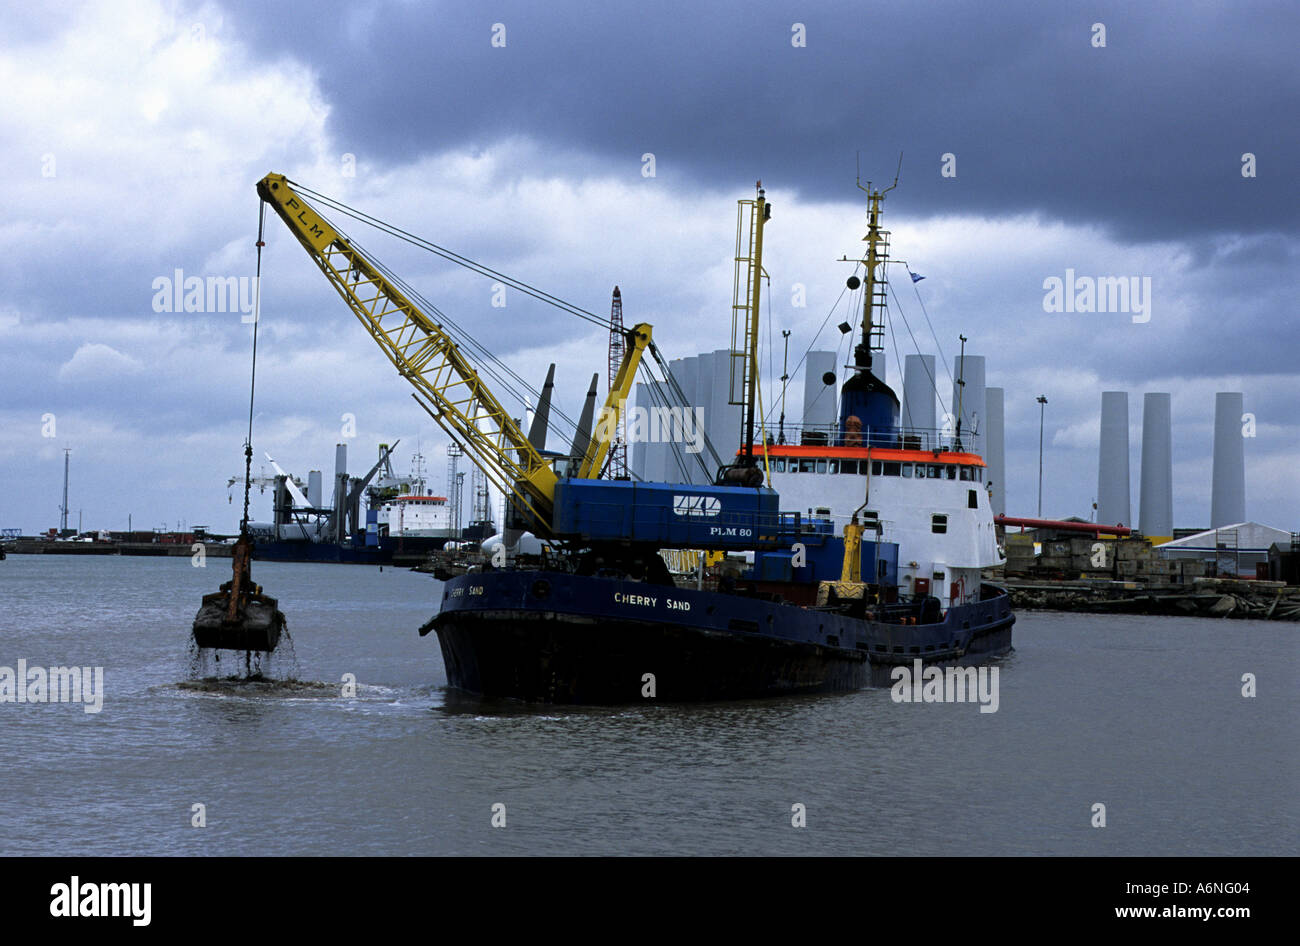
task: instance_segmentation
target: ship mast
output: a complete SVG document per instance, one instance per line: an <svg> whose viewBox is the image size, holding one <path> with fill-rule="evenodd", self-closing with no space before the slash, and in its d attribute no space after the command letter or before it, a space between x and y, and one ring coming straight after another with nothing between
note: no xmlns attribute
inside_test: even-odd
<svg viewBox="0 0 1300 946"><path fill-rule="evenodd" d="M756 199L738 201L737 232L732 314L732 342L730 358L729 404L744 407L744 428L742 434L743 467L756 466L753 447L756 403L758 397L759 371L758 351L763 238L764 225L771 216L771 207L768 203L760 180L756 185Z"/></svg>
<svg viewBox="0 0 1300 946"><path fill-rule="evenodd" d="M873 189L870 180L865 188L858 178L857 186L868 195L868 232L862 241L868 244L866 256L858 261L864 268L864 282L861 342L855 347L854 371L870 370L872 366L872 352L884 351L884 311L886 306L887 278L885 271L889 249L889 232L880 227L881 203L887 193L897 187L902 157L900 153L899 168L892 185L882 190ZM854 276L848 280L849 289L856 289L861 282ZM877 309L881 318L876 318Z"/></svg>

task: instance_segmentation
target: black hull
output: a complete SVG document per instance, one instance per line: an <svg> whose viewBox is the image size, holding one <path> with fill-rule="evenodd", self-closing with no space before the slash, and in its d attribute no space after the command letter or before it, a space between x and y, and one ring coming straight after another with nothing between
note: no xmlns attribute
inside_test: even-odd
<svg viewBox="0 0 1300 946"><path fill-rule="evenodd" d="M447 543L454 540L449 536L436 537L426 536L397 536L387 535L380 538L379 543L381 550L396 562L408 560L419 562L425 560L433 552L441 551Z"/></svg>
<svg viewBox="0 0 1300 946"><path fill-rule="evenodd" d="M977 665L1010 652L1013 620L1005 595L949 611L941 624L905 626L878 623L800 607L709 592L659 588L599 579L540 574L486 573L452 580L443 611L424 629L437 631L450 686L484 697L573 704L628 704L651 699L674 702L744 699L803 693L847 692L869 686L891 686L893 668L921 659L925 666ZM630 620L594 600L628 588L691 604L690 615L668 620ZM539 580L548 583L546 595L532 602ZM650 695L647 675L653 675L654 695Z"/></svg>
<svg viewBox="0 0 1300 946"><path fill-rule="evenodd" d="M344 545L325 543L280 541L255 544L252 556L254 560L262 561L383 565L392 563L392 554L375 546Z"/></svg>
<svg viewBox="0 0 1300 946"><path fill-rule="evenodd" d="M701 633L684 626L627 622L613 625L586 620L542 619L520 615L485 613L440 625L438 634L450 684L478 695L558 703L599 704L631 703L644 698L645 675L653 674L655 699L674 701L741 699L787 693L851 690L867 685L871 667L866 655L851 655L846 659L814 645L793 645Z"/></svg>

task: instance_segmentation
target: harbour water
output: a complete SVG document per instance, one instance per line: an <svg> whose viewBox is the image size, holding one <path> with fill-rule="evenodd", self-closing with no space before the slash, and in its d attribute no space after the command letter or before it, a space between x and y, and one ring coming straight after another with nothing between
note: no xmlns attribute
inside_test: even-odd
<svg viewBox="0 0 1300 946"><path fill-rule="evenodd" d="M189 628L200 598L228 577L224 560L196 569L189 560L14 555L0 565L0 667L104 667L103 708L94 714L73 703L0 703L0 855L837 854L890 855L1296 855L1300 824L1296 631L1290 623L1030 612L1018 615L1014 655L1000 663L998 712L981 714L978 704L895 703L887 690L727 704L580 709L484 703L450 694L436 638L415 633L436 608L440 583L404 569L255 562L254 575L287 613L296 664L277 653L271 670L293 673L299 683L196 683L190 680ZM1246 673L1256 676L1257 697L1242 697ZM794 805L806 809L806 828L792 827ZM1105 804L1106 827L1092 827L1097 803ZM342 695L349 673L358 682L355 698ZM504 805L505 827L491 825L496 805ZM199 804L207 826L193 826Z"/></svg>

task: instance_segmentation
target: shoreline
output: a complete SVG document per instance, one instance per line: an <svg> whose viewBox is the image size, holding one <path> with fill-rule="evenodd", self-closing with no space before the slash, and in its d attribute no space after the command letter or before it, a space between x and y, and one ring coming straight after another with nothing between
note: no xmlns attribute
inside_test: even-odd
<svg viewBox="0 0 1300 946"><path fill-rule="evenodd" d="M1218 578L1200 578L1188 585L1146 585L1142 583L1106 580L1050 581L995 578L1010 592L1013 610L1047 610L1077 613L1129 614L1292 621L1300 621L1300 586L1257 580Z"/></svg>
<svg viewBox="0 0 1300 946"><path fill-rule="evenodd" d="M150 543L130 542L87 542L24 540L3 543L4 554L25 555L119 555L145 557L186 557L196 554L195 545L202 545L206 557L227 558L232 556L233 545L209 541L189 543L167 542Z"/></svg>

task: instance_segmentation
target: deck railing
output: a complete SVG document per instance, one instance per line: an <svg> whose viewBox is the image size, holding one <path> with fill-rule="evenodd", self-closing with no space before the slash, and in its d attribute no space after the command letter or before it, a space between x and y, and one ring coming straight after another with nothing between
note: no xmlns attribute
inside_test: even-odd
<svg viewBox="0 0 1300 946"><path fill-rule="evenodd" d="M958 438L951 428L894 427L878 428L865 427L861 431L841 432L839 424L817 425L789 424L784 425L784 446L863 446L931 451L938 450L949 452L958 450ZM959 445L962 451L969 452L973 449L973 436L964 431ZM768 428L768 445L779 446L779 432Z"/></svg>

